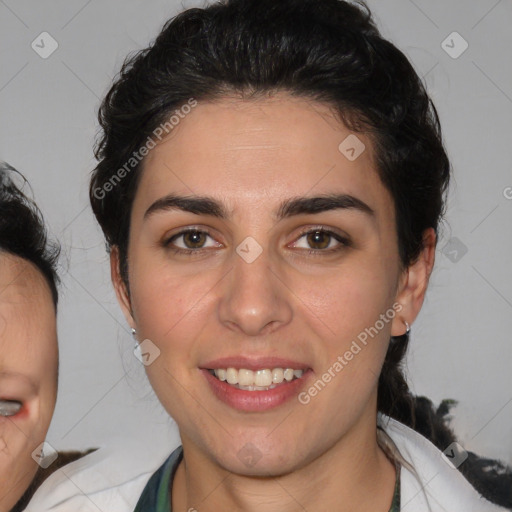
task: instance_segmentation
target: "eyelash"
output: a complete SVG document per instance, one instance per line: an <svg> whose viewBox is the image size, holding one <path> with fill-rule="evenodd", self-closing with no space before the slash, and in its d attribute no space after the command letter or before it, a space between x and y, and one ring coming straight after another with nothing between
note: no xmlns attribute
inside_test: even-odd
<svg viewBox="0 0 512 512"><path fill-rule="evenodd" d="M318 232L320 232L333 238L340 244L333 249L301 249L308 252L306 253L313 256L319 256L327 254L332 254L352 245L350 240L326 228L319 226L319 227L304 229L296 240L297 241L306 235ZM212 238L214 238L207 229L188 228L175 234L163 243L164 247L170 250L175 254L181 254L185 255L200 254L209 249L208 248L186 249L171 247L172 242L180 237L185 235L188 233L196 233L205 234Z"/></svg>

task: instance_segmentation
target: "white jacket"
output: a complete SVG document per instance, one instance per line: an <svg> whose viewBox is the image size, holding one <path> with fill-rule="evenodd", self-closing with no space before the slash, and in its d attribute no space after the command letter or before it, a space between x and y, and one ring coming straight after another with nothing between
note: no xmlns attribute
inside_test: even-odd
<svg viewBox="0 0 512 512"><path fill-rule="evenodd" d="M141 493L150 477L168 457L167 446L160 456L152 446L146 446L140 440L116 439L108 447L104 446L80 459L60 468L47 478L38 489L24 512L133 512Z"/></svg>
<svg viewBox="0 0 512 512"><path fill-rule="evenodd" d="M132 512L150 476L163 464L169 453L157 455L154 450L135 442L126 442L107 448L102 448L58 470L47 479L37 491L25 512ZM401 470L401 512L502 512L506 509L493 505L479 495L458 470L449 464L443 454L428 440L410 428L388 417L379 414L378 422L392 441L391 445L405 461Z"/></svg>
<svg viewBox="0 0 512 512"><path fill-rule="evenodd" d="M402 464L401 475L401 512L498 512L507 510L493 504L482 498L466 479L430 441L415 431L403 424L391 418L379 414L378 422L393 441L401 456L414 470L416 474Z"/></svg>

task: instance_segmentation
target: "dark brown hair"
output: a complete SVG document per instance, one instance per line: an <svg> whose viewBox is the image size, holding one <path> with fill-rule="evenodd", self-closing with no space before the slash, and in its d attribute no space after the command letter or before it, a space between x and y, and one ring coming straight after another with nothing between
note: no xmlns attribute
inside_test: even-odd
<svg viewBox="0 0 512 512"><path fill-rule="evenodd" d="M38 207L22 190L22 185L17 185L18 180L27 186L27 182L20 173L3 161L0 165L0 251L4 251L29 261L34 264L45 278L51 291L55 307L58 302L58 291L57 287L59 280L56 268L60 250L58 244L49 240L42 215Z"/></svg>

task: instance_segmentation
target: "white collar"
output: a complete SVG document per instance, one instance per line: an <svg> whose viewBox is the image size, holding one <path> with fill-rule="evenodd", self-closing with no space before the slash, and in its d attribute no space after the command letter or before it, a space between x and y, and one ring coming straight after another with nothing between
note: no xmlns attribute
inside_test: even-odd
<svg viewBox="0 0 512 512"><path fill-rule="evenodd" d="M389 417L379 413L378 418L378 424L388 436L386 442L393 454L402 463L401 474L401 512L502 512L506 510L489 502L480 495L465 478L459 470L450 465L441 451L422 435L403 424Z"/></svg>

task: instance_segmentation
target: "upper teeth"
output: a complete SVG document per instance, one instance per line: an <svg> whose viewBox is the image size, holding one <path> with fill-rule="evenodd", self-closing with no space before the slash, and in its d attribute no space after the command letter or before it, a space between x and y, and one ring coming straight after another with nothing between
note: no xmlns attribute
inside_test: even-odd
<svg viewBox="0 0 512 512"><path fill-rule="evenodd" d="M226 381L230 384L234 385L247 386L268 387L274 384L280 384L285 380L290 382L294 377L299 378L303 375L303 370L295 370L290 368L282 369L284 368L264 369L254 371L247 369L242 369L238 370L234 368L228 368L226 369L215 369L214 372L218 379L222 381Z"/></svg>

